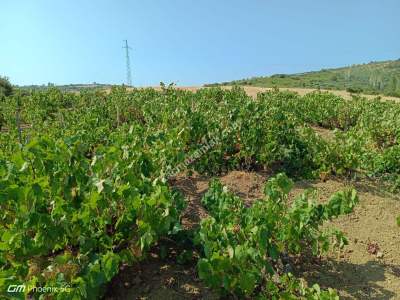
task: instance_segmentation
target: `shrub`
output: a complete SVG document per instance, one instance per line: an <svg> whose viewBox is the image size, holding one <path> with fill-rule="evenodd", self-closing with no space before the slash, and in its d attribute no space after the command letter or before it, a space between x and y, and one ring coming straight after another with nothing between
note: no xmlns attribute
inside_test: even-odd
<svg viewBox="0 0 400 300"><path fill-rule="evenodd" d="M348 87L346 90L347 92L352 93L359 93L363 92L363 89L361 88L352 87Z"/></svg>
<svg viewBox="0 0 400 300"><path fill-rule="evenodd" d="M0 97L5 96L10 96L12 94L13 90L13 88L7 77L1 77L0 75Z"/></svg>
<svg viewBox="0 0 400 300"><path fill-rule="evenodd" d="M209 189L202 199L202 203L211 216L201 221L201 227L196 238L197 243L203 248L202 257L198 263L199 276L210 287L220 292L222 296L235 295L243 299L338 299L336 292L330 289L322 292L317 284L312 288L307 288L297 279L280 267L279 260L288 264L289 257L305 253L306 249L314 255L319 255L328 251L331 244L340 247L346 245L347 241L342 232L332 229L321 229L324 222L345 214L351 213L358 200L355 190L349 190L338 192L332 196L327 204L318 204L311 192L305 193L290 204L288 195L294 183L284 174L279 174L267 182L264 190L265 198L256 202L253 206L247 207L242 199L231 193L217 180L211 181Z"/></svg>

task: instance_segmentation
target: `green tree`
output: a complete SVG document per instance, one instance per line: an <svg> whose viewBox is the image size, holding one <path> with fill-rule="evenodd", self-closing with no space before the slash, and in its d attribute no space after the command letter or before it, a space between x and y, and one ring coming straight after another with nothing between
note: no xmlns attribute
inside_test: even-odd
<svg viewBox="0 0 400 300"><path fill-rule="evenodd" d="M8 96L12 94L13 90L13 87L9 81L7 77L4 77L0 76L0 97L4 96Z"/></svg>

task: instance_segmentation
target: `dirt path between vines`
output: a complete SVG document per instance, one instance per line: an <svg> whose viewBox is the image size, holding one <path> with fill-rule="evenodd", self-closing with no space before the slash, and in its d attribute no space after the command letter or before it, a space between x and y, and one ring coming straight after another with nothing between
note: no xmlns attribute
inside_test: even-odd
<svg viewBox="0 0 400 300"><path fill-rule="evenodd" d="M330 287L335 288L343 299L400 299L400 229L396 224L396 216L400 215L400 200L398 196L383 192L382 187L373 182L362 181L358 182L349 182L338 179L329 179L325 182L321 181L301 181L296 183L295 187L291 193L292 198L309 188L317 189L320 201L326 201L331 194L348 186L354 186L359 193L360 203L352 214L341 217L329 224L343 231L348 238L349 244L340 254L332 252L320 259L306 261L295 267L295 273L299 276L305 278L309 284L317 283L324 287ZM216 295L202 285L196 274L195 261L185 265L177 265L174 255L162 261L154 251L148 260L135 267L122 271L113 282L109 290L106 299L219 299ZM188 228L198 226L200 220L208 214L201 206L200 199L208 187L209 178L195 174L191 177L178 177L174 184L185 196L189 204L183 218L183 225ZM233 171L219 179L231 190L248 202L252 202L262 197L263 184L270 176L268 172L261 173L238 171Z"/></svg>

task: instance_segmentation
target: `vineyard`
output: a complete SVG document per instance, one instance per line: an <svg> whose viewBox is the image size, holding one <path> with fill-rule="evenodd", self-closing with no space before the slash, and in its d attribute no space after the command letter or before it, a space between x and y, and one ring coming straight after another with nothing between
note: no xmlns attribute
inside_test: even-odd
<svg viewBox="0 0 400 300"><path fill-rule="evenodd" d="M394 194L400 191L400 103L375 99L371 100L356 96L350 101L328 93L314 92L304 96L276 89L251 97L238 87L230 89L206 88L193 92L162 86L161 90L113 88L110 92L100 91L63 92L56 89L41 91L20 91L0 99L0 206L2 213L0 224L0 296L6 299L97 299L110 296L110 289L124 268L142 265L154 252L159 260L174 257L176 264L195 266L197 279L219 299L339 299L339 293L331 287L304 280L301 273L293 271L293 265L307 259L319 259L331 251L342 253L350 241L344 232L330 225L335 219L351 214L360 204L357 182L365 180L376 183L382 191ZM222 183L220 177L237 170L268 173L259 198L250 203ZM209 177L207 189L198 201L205 216L191 227L182 220L188 209L188 198L177 186L178 178L191 178L198 175ZM346 186L332 193L324 202L311 189L291 197L296 182L310 180L327 181L330 177L346 181ZM400 225L400 218L394 217L390 224ZM172 243L175 253L169 253Z"/></svg>

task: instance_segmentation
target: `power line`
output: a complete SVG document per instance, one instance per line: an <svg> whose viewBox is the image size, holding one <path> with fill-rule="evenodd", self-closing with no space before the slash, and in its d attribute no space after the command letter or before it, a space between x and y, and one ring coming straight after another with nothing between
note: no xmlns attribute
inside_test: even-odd
<svg viewBox="0 0 400 300"><path fill-rule="evenodd" d="M123 40L125 41L125 46L123 47L126 51L126 82L127 86L132 86L132 81L131 70L130 63L129 50L133 49L132 48L128 46L128 42L127 40Z"/></svg>

